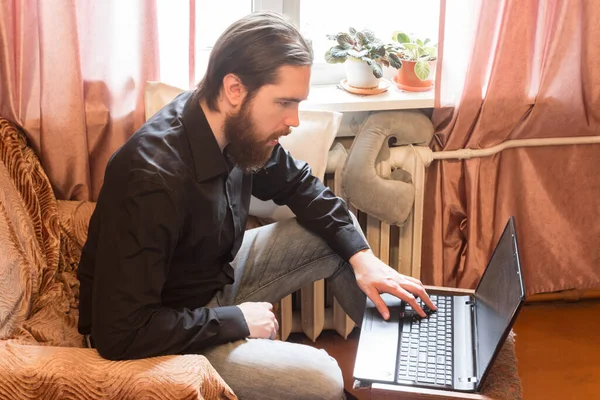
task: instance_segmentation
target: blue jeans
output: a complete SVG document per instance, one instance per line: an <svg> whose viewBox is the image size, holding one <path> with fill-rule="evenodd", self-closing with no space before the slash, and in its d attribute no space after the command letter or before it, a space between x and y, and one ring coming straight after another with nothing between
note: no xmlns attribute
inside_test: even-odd
<svg viewBox="0 0 600 400"><path fill-rule="evenodd" d="M349 316L360 326L365 306L365 295L358 287L351 266L333 252L321 238L301 227L294 218L247 231L242 245L233 265L235 272L235 282L216 295L207 306L214 307L240 304L246 302L276 302L304 286L321 279L326 279L329 288ZM344 399L342 374L337 362L324 351L309 346L266 339L247 339L211 348L203 353L241 400L250 399L334 399ZM360 228L355 219L355 227Z"/></svg>

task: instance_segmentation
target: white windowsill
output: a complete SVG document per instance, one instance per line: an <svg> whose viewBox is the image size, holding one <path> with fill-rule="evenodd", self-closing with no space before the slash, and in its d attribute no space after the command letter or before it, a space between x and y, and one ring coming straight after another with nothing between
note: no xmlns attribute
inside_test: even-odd
<svg viewBox="0 0 600 400"><path fill-rule="evenodd" d="M406 92L402 91L392 84L387 91L380 94L364 96L350 93L333 84L331 85L315 85L311 87L310 93L308 99L301 103L300 109L311 110L322 110L344 112L352 112L386 110L412 109L421 108L434 108L434 89L426 92Z"/></svg>

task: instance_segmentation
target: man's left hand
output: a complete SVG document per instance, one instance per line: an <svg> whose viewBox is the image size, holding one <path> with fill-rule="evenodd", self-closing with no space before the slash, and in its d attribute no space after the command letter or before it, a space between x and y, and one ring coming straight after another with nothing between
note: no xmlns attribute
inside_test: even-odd
<svg viewBox="0 0 600 400"><path fill-rule="evenodd" d="M418 279L400 274L376 257L371 250L363 250L351 257L349 261L354 271L358 285L361 289L374 304L384 319L389 319L389 311L384 301L379 294L384 293L389 293L408 303L419 315L425 318L426 314L418 304L415 295L421 298L428 307L433 310L437 309L430 299L422 283Z"/></svg>

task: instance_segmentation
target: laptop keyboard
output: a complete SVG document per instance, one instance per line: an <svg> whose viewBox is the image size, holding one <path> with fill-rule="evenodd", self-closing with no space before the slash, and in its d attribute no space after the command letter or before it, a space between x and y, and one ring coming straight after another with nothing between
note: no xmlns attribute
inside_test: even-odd
<svg viewBox="0 0 600 400"><path fill-rule="evenodd" d="M400 320L402 325L398 379L414 381L425 384L435 385L452 386L453 382L453 363L452 356L453 352L452 327L452 297L432 295L431 299L438 308L436 312L430 310L419 298L417 301L427 314L428 318L421 318L407 303L404 312L404 317Z"/></svg>

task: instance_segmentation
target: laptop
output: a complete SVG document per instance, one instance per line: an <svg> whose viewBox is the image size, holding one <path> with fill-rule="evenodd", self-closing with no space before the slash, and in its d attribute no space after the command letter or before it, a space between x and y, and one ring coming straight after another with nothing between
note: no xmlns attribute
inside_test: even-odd
<svg viewBox="0 0 600 400"><path fill-rule="evenodd" d="M368 299L362 324L354 370L354 378L363 385L369 383L381 383L455 391L472 392L480 391L492 364L511 329L525 300L525 292L518 248L514 217L510 217L483 275L473 295L429 295L438 308L435 312L429 309L418 299L428 317L422 318L406 303L390 295L381 295L390 309L390 318L385 322L372 302Z"/></svg>

